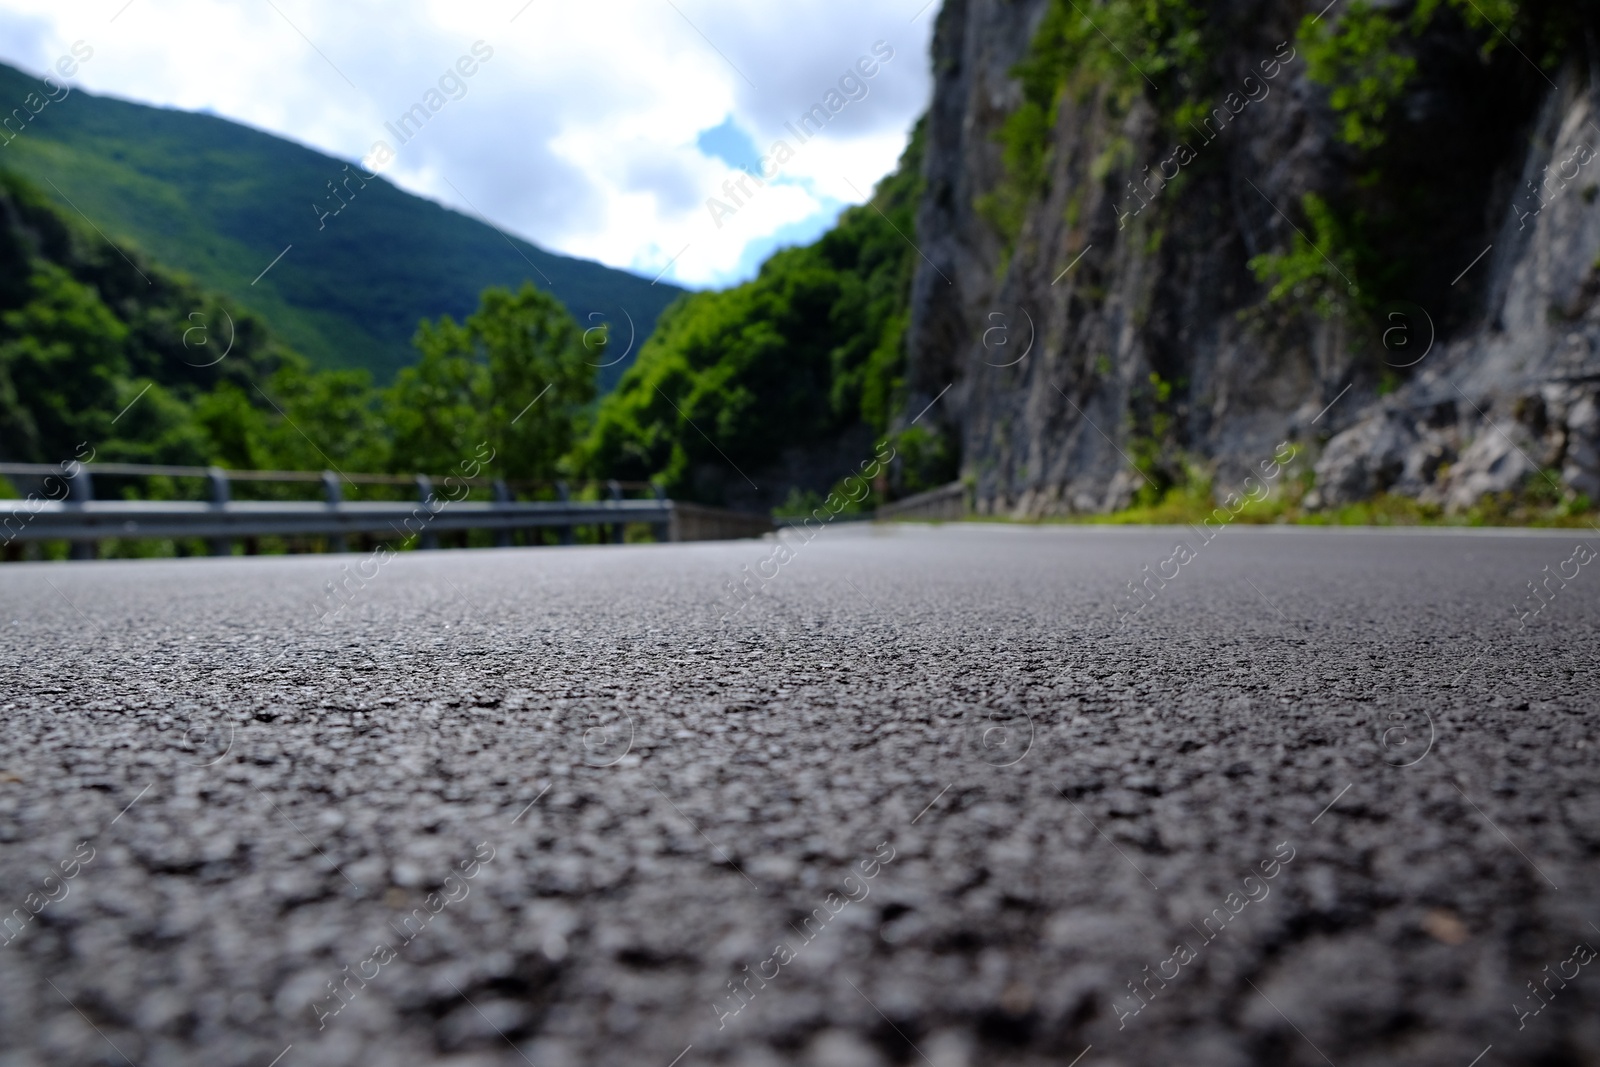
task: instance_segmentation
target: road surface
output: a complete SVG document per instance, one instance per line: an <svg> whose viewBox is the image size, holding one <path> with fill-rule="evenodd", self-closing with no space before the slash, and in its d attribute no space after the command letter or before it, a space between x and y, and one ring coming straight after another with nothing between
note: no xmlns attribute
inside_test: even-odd
<svg viewBox="0 0 1600 1067"><path fill-rule="evenodd" d="M1206 545L1191 530L971 526L835 527L790 554L767 542L413 553L382 564L355 556L8 565L0 570L4 727L0 751L0 1067L136 1063L140 1067L366 1065L1067 1065L1564 1065L1600 1062L1600 772L1596 765L1600 575L1573 534L1227 528ZM725 590L746 577L749 603Z"/></svg>

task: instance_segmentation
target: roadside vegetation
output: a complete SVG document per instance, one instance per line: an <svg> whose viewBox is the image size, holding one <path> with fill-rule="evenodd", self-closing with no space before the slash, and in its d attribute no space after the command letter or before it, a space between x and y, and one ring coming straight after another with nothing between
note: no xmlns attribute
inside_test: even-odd
<svg viewBox="0 0 1600 1067"><path fill-rule="evenodd" d="M1306 504L1315 482L1308 470L1286 478L1280 490L1257 503L1246 503L1228 522L1249 525L1516 527L1597 529L1600 525L1600 509L1587 496L1558 488L1558 473L1552 470L1528 475L1516 491L1485 495L1473 507L1455 512L1399 494L1383 493L1356 503L1312 509ZM1193 525L1215 516L1221 507L1210 481L1198 476L1157 496L1150 494L1127 508L1113 512L1018 520L1003 516L974 517L975 521L1092 525Z"/></svg>

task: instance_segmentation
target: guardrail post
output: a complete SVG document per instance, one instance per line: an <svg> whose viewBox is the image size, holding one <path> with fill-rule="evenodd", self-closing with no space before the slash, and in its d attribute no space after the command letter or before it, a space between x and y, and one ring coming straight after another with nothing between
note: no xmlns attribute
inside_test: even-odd
<svg viewBox="0 0 1600 1067"><path fill-rule="evenodd" d="M509 504L512 500L512 495L504 479L495 479L492 486L493 498L496 504ZM496 547L510 547L513 543L513 530L508 527L500 527L495 530L494 542Z"/></svg>
<svg viewBox="0 0 1600 1067"><path fill-rule="evenodd" d="M67 502L81 504L94 500L92 477L87 467L81 463L74 461L73 468L67 479ZM72 541L69 551L69 558L75 560L91 560L97 557L98 542L90 541Z"/></svg>
<svg viewBox="0 0 1600 1067"><path fill-rule="evenodd" d="M433 483L426 474L419 474L415 478L419 502L428 509L429 514L421 532L418 536L418 550L434 550L439 547L437 534L431 531L431 517L433 513L432 501L434 496Z"/></svg>
<svg viewBox="0 0 1600 1067"><path fill-rule="evenodd" d="M671 521L653 523L652 534L656 542L665 542L671 540ZM668 499L664 485L660 483L654 483L653 488L655 499L665 505Z"/></svg>
<svg viewBox="0 0 1600 1067"><path fill-rule="evenodd" d="M559 540L561 545L572 545L574 541L574 530L572 524L566 524L558 527ZM570 492L567 482L558 480L555 485L558 498L562 503L570 502Z"/></svg>
<svg viewBox="0 0 1600 1067"><path fill-rule="evenodd" d="M606 481L608 499L615 502L619 502L623 499L620 484L616 479ZM622 544L624 540L624 526L620 523L613 523L610 527L611 534L610 539L613 544Z"/></svg>
<svg viewBox="0 0 1600 1067"><path fill-rule="evenodd" d="M210 466L207 472L210 502L218 511L222 511L230 499L230 486L226 473L220 467ZM209 553L213 556L232 556L232 540L227 537L214 537L208 541Z"/></svg>
<svg viewBox="0 0 1600 1067"><path fill-rule="evenodd" d="M342 493L338 478L334 472L325 470L322 474L322 484L326 502L330 510L337 510L338 505L342 502ZM335 533L328 536L327 542L328 552L346 552L346 539L342 533Z"/></svg>

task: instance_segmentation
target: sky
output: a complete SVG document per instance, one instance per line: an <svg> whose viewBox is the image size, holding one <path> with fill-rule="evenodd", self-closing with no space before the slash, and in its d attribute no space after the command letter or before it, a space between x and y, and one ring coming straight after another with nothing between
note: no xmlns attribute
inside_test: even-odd
<svg viewBox="0 0 1600 1067"><path fill-rule="evenodd" d="M41 75L82 40L94 53L69 80L75 89L227 117L377 170L400 187L484 219L547 248L696 288L725 286L749 278L772 250L818 237L847 205L864 202L874 183L892 169L932 91L927 54L937 0L412 0L233 0L0 0L0 60ZM396 124L416 104L430 110L425 127ZM828 121L801 127L799 119L820 104ZM739 167L768 177L759 185Z"/></svg>

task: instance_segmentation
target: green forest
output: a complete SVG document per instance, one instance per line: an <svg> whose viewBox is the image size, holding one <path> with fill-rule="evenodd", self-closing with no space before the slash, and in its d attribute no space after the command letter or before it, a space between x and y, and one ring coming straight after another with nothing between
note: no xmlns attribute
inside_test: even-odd
<svg viewBox="0 0 1600 1067"><path fill-rule="evenodd" d="M274 336L262 320L129 249L119 248L57 210L37 189L13 175L0 174L0 258L0 435L8 461L59 462L88 447L98 460L269 469L439 472L451 469L485 439L505 452L508 473L524 478L550 478L562 471L583 413L595 397L593 364L602 361L605 337L584 334L558 300L531 287L486 290L479 309L459 323L447 317L418 325L416 363L380 389L366 370L319 370ZM505 409L534 382L551 385L537 414L511 426Z"/></svg>
<svg viewBox="0 0 1600 1067"><path fill-rule="evenodd" d="M262 317L82 223L23 177L0 171L0 459L55 464L91 450L96 460L256 469L439 474L453 470L483 442L493 448L492 476L521 481L624 479L659 483L676 498L722 503L708 468L760 469L785 443L827 440L855 426L886 433L903 373L902 340L914 250L902 234L912 231L921 151L920 133L867 205L850 208L818 242L773 254L753 281L725 291L683 294L669 307L614 391L600 395L596 372L613 340L604 326L584 329L559 300L531 283L483 290L476 310L458 320L447 315L414 323L413 362L383 385L366 369L320 369L277 336ZM901 445L910 457L908 491L947 475L951 457L913 432ZM196 496L204 487L154 477L122 491L156 497ZM827 491L825 484L793 492L798 502Z"/></svg>

